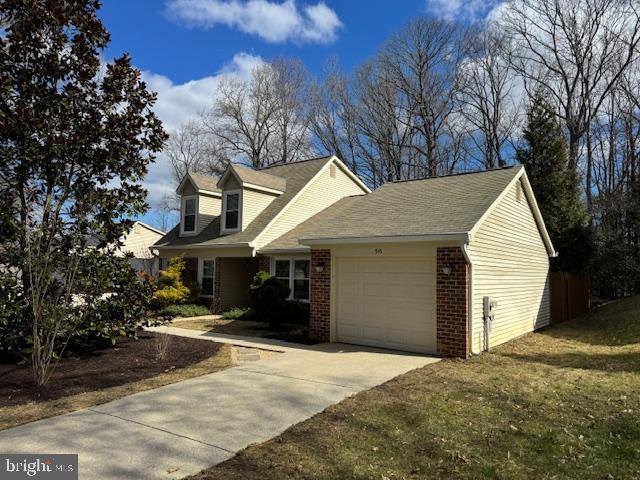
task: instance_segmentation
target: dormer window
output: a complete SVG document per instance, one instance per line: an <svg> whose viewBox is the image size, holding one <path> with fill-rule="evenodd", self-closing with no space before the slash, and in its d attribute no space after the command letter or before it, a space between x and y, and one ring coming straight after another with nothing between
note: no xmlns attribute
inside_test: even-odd
<svg viewBox="0 0 640 480"><path fill-rule="evenodd" d="M230 191L228 192L224 192L223 201L223 231L236 231L240 229L241 216L240 215L240 207L241 195L240 191Z"/></svg>
<svg viewBox="0 0 640 480"><path fill-rule="evenodd" d="M197 214L197 196L191 196L189 197L183 197L182 202L182 233L195 233L197 220L196 218Z"/></svg>

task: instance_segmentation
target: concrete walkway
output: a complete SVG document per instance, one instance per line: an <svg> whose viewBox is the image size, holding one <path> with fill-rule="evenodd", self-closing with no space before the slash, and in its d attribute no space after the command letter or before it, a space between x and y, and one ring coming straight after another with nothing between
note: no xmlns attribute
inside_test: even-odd
<svg viewBox="0 0 640 480"><path fill-rule="evenodd" d="M349 396L387 381L400 374L439 361L434 358L339 344L323 344L309 347L293 344L276 345L259 339L235 339L225 335L224 342L286 352L262 360L134 395L89 409L36 422L0 432L0 451L4 453L79 453L79 479L163 478L181 478L228 459L248 444L263 442ZM220 341L216 336L178 328L164 327L172 333Z"/></svg>

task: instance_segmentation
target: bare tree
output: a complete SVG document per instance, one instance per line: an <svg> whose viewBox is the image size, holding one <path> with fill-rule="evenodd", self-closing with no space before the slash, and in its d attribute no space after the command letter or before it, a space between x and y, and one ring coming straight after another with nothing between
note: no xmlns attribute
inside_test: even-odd
<svg viewBox="0 0 640 480"><path fill-rule="evenodd" d="M309 100L311 108L309 119L309 128L315 140L315 148L322 153L334 154L347 163L353 172L359 174L362 167L358 151L358 140L355 109L351 91L350 79L340 71L335 58L327 66L323 82L313 84L310 89Z"/></svg>
<svg viewBox="0 0 640 480"><path fill-rule="evenodd" d="M269 153L270 163L284 163L293 162L308 157L311 150L310 135L308 124L310 107L308 103L309 87L308 76L305 68L301 61L297 59L281 58L269 64L272 70L273 80L272 92L277 107L274 117L274 141L269 142L270 149Z"/></svg>
<svg viewBox="0 0 640 480"><path fill-rule="evenodd" d="M206 131L198 120L191 120L184 124L176 131L171 133L165 145L164 152L167 156L173 168L173 174L176 185L181 181L187 173L197 173L218 176L224 169L227 162L222 154L222 148L217 139Z"/></svg>
<svg viewBox="0 0 640 480"><path fill-rule="evenodd" d="M359 154L367 164L368 175L374 188L386 182L412 178L409 171L412 146L413 129L410 125L410 119L405 117L407 113L406 98L396 85L386 63L377 58L361 67L356 73L354 81L355 99L355 122L357 127Z"/></svg>
<svg viewBox="0 0 640 480"><path fill-rule="evenodd" d="M512 65L524 79L526 88L530 94L541 87L555 99L568 133L569 155L569 166L574 170L578 166L581 142L591 122L599 112L603 103L624 72L637 58L640 35L639 9L636 0L510 0L499 23L511 42L511 53Z"/></svg>
<svg viewBox="0 0 640 480"><path fill-rule="evenodd" d="M212 108L203 116L203 128L216 139L221 150L227 158L244 160L255 168L261 168L268 165L295 161L306 155L310 149L305 103L306 73L301 63L297 60L281 59L271 64L263 64L254 68L248 80L230 76L222 79Z"/></svg>
<svg viewBox="0 0 640 480"><path fill-rule="evenodd" d="M456 90L456 76L458 65L464 55L464 32L455 24L443 21L420 18L411 22L392 37L382 50L381 59L399 91L407 98L401 105L402 111L397 118L406 122L406 126L416 133L412 146L425 162L427 175L433 176L437 175L444 156L440 141L454 107L454 98Z"/></svg>
<svg viewBox="0 0 640 480"><path fill-rule="evenodd" d="M460 113L471 129L469 137L479 155L475 158L485 168L493 168L506 165L506 148L518 124L522 98L516 94L519 80L511 68L504 47L504 36L492 28L484 28L469 38L471 47L469 54L461 64L459 68L457 99L460 103Z"/></svg>

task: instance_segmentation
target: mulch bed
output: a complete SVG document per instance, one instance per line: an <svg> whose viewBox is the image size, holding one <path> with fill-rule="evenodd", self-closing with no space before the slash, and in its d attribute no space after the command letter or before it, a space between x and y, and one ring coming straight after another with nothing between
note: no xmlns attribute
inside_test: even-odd
<svg viewBox="0 0 640 480"><path fill-rule="evenodd" d="M23 404L32 401L51 400L80 393L99 390L145 379L156 376L171 369L185 367L202 361L216 354L223 345L208 341L172 336L166 357L161 360L157 359L157 338L163 335L149 332L141 332L137 339L129 338L120 338L114 346L101 349L88 355L68 357L61 359L46 386L38 388L33 384L30 367L5 364L0 364L0 407Z"/></svg>

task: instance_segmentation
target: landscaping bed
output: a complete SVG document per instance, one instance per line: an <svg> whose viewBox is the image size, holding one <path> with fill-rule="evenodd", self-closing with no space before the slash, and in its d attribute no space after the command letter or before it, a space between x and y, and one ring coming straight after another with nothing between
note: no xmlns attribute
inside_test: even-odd
<svg viewBox="0 0 640 480"><path fill-rule="evenodd" d="M196 475L193 479L325 479L344 478L367 479L479 479L640 479L640 297L633 297L596 309L584 318L551 327L525 336L468 361L446 360L403 375L385 384L347 399L265 443L249 447L230 460Z"/></svg>
<svg viewBox="0 0 640 480"><path fill-rule="evenodd" d="M172 322L171 326L191 329L223 334L267 338L309 345L317 343L309 338L308 333L308 327L297 324L283 323L274 326L267 322L261 321L215 318L209 316L201 318L177 319Z"/></svg>
<svg viewBox="0 0 640 480"><path fill-rule="evenodd" d="M130 394L220 370L232 365L231 350L229 346L207 341L141 331L138 339L120 338L114 347L103 348L85 356L73 356L62 358L48 383L43 387L33 386L30 367L0 364L0 430L23 423L107 402ZM159 358L159 350L164 343L166 351L164 358Z"/></svg>

